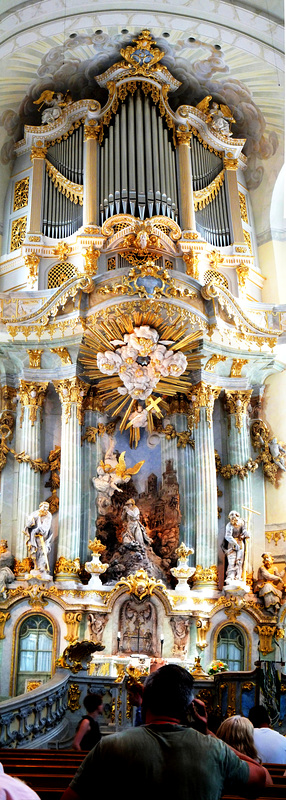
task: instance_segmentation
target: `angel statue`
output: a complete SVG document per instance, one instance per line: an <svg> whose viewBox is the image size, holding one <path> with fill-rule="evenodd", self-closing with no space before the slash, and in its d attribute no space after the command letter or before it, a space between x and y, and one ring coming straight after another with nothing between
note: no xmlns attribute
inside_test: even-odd
<svg viewBox="0 0 286 800"><path fill-rule="evenodd" d="M108 449L105 455L104 462L102 459L97 469L97 476L92 477L92 482L98 493L98 510L100 514L105 515L110 507L110 501L115 491L123 492L119 485L129 483L131 476L138 473L145 461L140 461L132 467L127 468L125 461L125 450L118 457L114 452L114 439L111 439Z"/></svg>
<svg viewBox="0 0 286 800"><path fill-rule="evenodd" d="M227 105L223 104L220 105L215 102L213 102L212 106L209 113L212 120L211 127L221 133L228 136L232 136L232 133L230 129L230 124L236 121L232 115L231 111Z"/></svg>
<svg viewBox="0 0 286 800"><path fill-rule="evenodd" d="M46 89L48 90L43 91L38 100L34 101L34 105L39 105L39 112L44 104L49 107L42 112L41 120L42 124L48 124L54 122L62 113L62 109L67 105L73 101L68 91L65 96L61 92L56 94L53 90Z"/></svg>

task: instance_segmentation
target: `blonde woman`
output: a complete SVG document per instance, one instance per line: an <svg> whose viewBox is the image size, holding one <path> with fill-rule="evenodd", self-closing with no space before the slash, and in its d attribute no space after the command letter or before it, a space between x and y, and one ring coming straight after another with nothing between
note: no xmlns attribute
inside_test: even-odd
<svg viewBox="0 0 286 800"><path fill-rule="evenodd" d="M216 736L238 751L248 756L259 763L261 762L254 744L254 736L253 738L254 729L252 724L248 718L239 715L235 715L223 721L220 725L217 731Z"/></svg>

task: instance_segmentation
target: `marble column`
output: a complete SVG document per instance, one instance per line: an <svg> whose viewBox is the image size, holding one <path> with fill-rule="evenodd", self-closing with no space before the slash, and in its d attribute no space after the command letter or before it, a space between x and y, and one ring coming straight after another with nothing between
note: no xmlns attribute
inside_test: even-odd
<svg viewBox="0 0 286 800"><path fill-rule="evenodd" d="M80 559L83 562L90 558L90 552L88 549L88 540L96 538L96 523L97 515L96 490L92 484L92 478L97 475L97 468L102 458L101 436L97 432L95 441L89 441L87 436L82 443L82 496L81 519L81 527L82 531L80 553ZM91 389L85 401L85 430L87 434L89 430L98 431L98 427L99 419L102 419L102 410L98 399Z"/></svg>
<svg viewBox="0 0 286 800"><path fill-rule="evenodd" d="M177 472L180 495L180 509L181 513L180 534L180 542L183 542L189 548L195 549L195 515L196 511L195 506L195 454L194 449L189 443L185 447L181 446L177 446ZM171 421L175 428L178 434L185 432L190 433L188 426L187 415L180 413L171 417ZM178 438L177 445L180 440Z"/></svg>
<svg viewBox="0 0 286 800"><path fill-rule="evenodd" d="M42 233L42 202L45 166L45 158L47 150L42 141L40 141L37 146L31 148L31 158L33 165L31 199L30 216L29 233Z"/></svg>
<svg viewBox="0 0 286 800"><path fill-rule="evenodd" d="M200 382L191 388L191 417L193 421L193 434L195 443L194 458L195 484L195 502L196 512L195 516L196 532L195 563L202 568L203 574L200 570L201 579L199 583L207 583L212 589L216 584L217 577L216 575L218 555L218 527L217 504L217 488L212 413L214 402L220 393L220 388Z"/></svg>
<svg viewBox="0 0 286 800"><path fill-rule="evenodd" d="M180 184L180 217L182 230L196 230L193 194L192 171L190 152L190 143L192 134L188 131L177 131L178 153Z"/></svg>
<svg viewBox="0 0 286 800"><path fill-rule="evenodd" d="M41 425L42 409L48 386L48 382L38 383L21 380L19 390L21 409L21 414L19 422L19 434L17 438L19 443L19 451L34 460L41 458ZM40 493L40 471L35 471L29 462L20 462L18 474L18 512L17 539L14 552L16 559L20 561L28 555L25 541L24 530L27 516L37 509L41 500Z"/></svg>
<svg viewBox="0 0 286 800"><path fill-rule="evenodd" d="M250 436L247 424L247 409L250 401L252 390L248 391L225 391L225 404L228 420L227 455L230 466L236 465L245 466L251 458L251 449ZM230 510L237 510L241 516L248 524L251 531L253 521L252 516L244 507L248 508L252 508L252 474L249 470L243 480L237 474L230 478ZM249 571L252 561L251 554L251 541L249 541L247 549L248 553L246 569Z"/></svg>
<svg viewBox="0 0 286 800"><path fill-rule="evenodd" d="M85 164L84 171L84 190L83 213L83 226L98 225L98 171L97 167L98 155L98 145L97 141L100 129L96 120L90 120L84 127L84 160Z"/></svg>
<svg viewBox="0 0 286 800"><path fill-rule="evenodd" d="M59 515L57 559L55 573L58 580L77 580L77 574L80 564L79 558L80 553L81 513L82 479L82 452L81 443L84 399L89 387L78 378L72 378L54 382L56 390L59 394L62 406L61 447L61 473L59 501Z"/></svg>

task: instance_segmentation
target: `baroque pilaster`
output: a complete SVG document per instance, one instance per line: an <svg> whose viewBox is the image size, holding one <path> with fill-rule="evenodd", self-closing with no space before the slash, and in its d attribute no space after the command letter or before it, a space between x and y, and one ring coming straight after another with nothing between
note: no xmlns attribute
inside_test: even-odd
<svg viewBox="0 0 286 800"><path fill-rule="evenodd" d="M192 134L188 131L184 130L177 130L178 153L180 182L180 202L181 224L182 230L196 230L193 194L192 171L190 152L190 143Z"/></svg>
<svg viewBox="0 0 286 800"><path fill-rule="evenodd" d="M193 433L195 444L194 457L195 475L195 524L196 528L195 535L196 543L195 562L204 569L217 566L217 543L218 531L216 474L213 429L213 412L214 402L220 394L220 388L200 382L191 388L191 409L189 425L193 424ZM216 585L214 579L212 586Z"/></svg>
<svg viewBox="0 0 286 800"><path fill-rule="evenodd" d="M41 428L42 410L48 387L48 383L39 383L21 380L19 388L19 397L21 408L21 413L19 423L19 449L34 460L41 458ZM18 514L17 539L14 550L16 558L20 561L27 556L25 538L23 533L27 517L33 511L37 509L40 501L40 471L35 472L27 462L19 463L18 482Z"/></svg>
<svg viewBox="0 0 286 800"><path fill-rule="evenodd" d="M78 378L73 378L53 382L60 397L62 409L61 444L61 478L59 502L59 516L58 547L56 571L58 579L65 580L75 579L79 567L81 516L82 462L81 435L84 416L84 400L89 387Z"/></svg>

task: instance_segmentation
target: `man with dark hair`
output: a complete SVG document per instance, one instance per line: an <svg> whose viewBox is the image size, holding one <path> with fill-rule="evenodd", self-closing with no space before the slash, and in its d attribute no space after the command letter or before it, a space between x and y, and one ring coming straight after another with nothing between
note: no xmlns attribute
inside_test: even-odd
<svg viewBox="0 0 286 800"><path fill-rule="evenodd" d="M249 712L249 718L254 727L254 742L259 756L263 763L277 763L286 764L286 738L278 732L271 729L270 724L270 718L266 707L262 705L252 706Z"/></svg>
<svg viewBox="0 0 286 800"><path fill-rule="evenodd" d="M162 667L147 678L144 689L142 709L145 723L141 727L128 729L120 733L104 737L86 758L63 796L61 800L73 800L91 798L100 791L98 778L102 777L105 800L110 800L129 787L128 795L134 794L137 800L157 800L161 796L166 800L189 800L193 797L197 800L218 800L227 787L246 796L258 797L265 785L272 785L270 776L265 769L247 757L238 757L232 749L212 736L205 735L187 726L187 713L192 701L193 678L187 670L177 665L171 664Z"/></svg>

